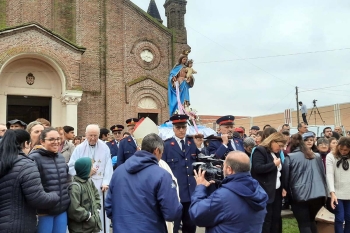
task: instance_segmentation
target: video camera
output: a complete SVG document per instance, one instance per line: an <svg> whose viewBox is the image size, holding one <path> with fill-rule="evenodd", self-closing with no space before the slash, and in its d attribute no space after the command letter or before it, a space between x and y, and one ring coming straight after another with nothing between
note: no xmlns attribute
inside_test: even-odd
<svg viewBox="0 0 350 233"><path fill-rule="evenodd" d="M198 174L199 169L200 167L202 171L206 171L205 175L205 179L208 181L214 180L215 181L221 181L224 179L223 168L223 162L225 161L218 159L214 159L214 154L207 156L201 153L202 154L199 154L197 158L197 162L192 163L193 168L195 169Z"/></svg>
<svg viewBox="0 0 350 233"><path fill-rule="evenodd" d="M313 101L313 104L316 104L317 100L315 98Z"/></svg>

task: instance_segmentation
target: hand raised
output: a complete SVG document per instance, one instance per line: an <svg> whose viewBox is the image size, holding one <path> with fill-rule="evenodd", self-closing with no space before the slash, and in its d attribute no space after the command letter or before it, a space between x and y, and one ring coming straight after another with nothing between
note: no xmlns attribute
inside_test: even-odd
<svg viewBox="0 0 350 233"><path fill-rule="evenodd" d="M223 134L222 133L221 138L223 142L223 144L227 145L229 140L228 138L228 134Z"/></svg>
<svg viewBox="0 0 350 233"><path fill-rule="evenodd" d="M200 167L198 173L198 175L196 170L194 170L195 178L197 185L205 185L203 186L208 187L211 183L215 183L215 181L207 181L205 178L205 172L207 171L202 171Z"/></svg>
<svg viewBox="0 0 350 233"><path fill-rule="evenodd" d="M278 166L282 163L281 162L280 158L275 158L274 161L275 166Z"/></svg>
<svg viewBox="0 0 350 233"><path fill-rule="evenodd" d="M98 169L96 168L92 168L91 173L91 175L95 175Z"/></svg>

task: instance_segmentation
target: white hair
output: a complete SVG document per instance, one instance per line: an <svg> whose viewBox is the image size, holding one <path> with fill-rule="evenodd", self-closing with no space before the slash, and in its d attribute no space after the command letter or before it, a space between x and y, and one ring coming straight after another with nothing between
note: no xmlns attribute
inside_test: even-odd
<svg viewBox="0 0 350 233"><path fill-rule="evenodd" d="M100 132L100 130L99 125L95 124L89 124L86 128L86 132L85 130L86 134L88 131L96 131Z"/></svg>

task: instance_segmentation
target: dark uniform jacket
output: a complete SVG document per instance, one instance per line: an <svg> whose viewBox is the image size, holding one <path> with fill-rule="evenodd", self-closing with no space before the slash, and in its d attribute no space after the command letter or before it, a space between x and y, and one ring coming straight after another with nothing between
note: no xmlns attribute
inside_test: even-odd
<svg viewBox="0 0 350 233"><path fill-rule="evenodd" d="M172 171L175 177L177 178L179 187L179 193L181 202L191 202L191 196L195 188L196 184L194 177L192 162L196 162L197 156L200 152L196 146L192 138L186 137L184 138L185 146L185 156L183 153L179 146L179 145L175 138L171 138L164 141L164 150L162 158L168 164Z"/></svg>
<svg viewBox="0 0 350 233"><path fill-rule="evenodd" d="M232 142L230 139L226 148L225 144L224 146L221 140L210 140L209 143L208 149L210 154L215 154L218 159L225 159L226 155L230 152L235 150L234 149L231 143ZM243 141L239 138L233 138L233 142L235 145L237 151L241 151L244 152ZM220 136L220 135L221 134L217 135Z"/></svg>
<svg viewBox="0 0 350 233"><path fill-rule="evenodd" d="M21 153L18 158L14 162L12 169L4 176L0 178L0 232L23 233L35 233L37 230L36 208L45 208L49 209L57 204L59 200L59 196L55 192L47 193L45 192L41 183L40 175L37 166L33 160Z"/></svg>
<svg viewBox="0 0 350 233"><path fill-rule="evenodd" d="M119 143L119 147L117 155L118 160L117 161L117 166L121 165L137 151L137 147L134 140L131 136L129 136L127 137L122 139Z"/></svg>
<svg viewBox="0 0 350 233"><path fill-rule="evenodd" d="M108 142L105 144L109 147L111 155L111 158L118 155L118 148L119 150L118 144L121 143L115 140L113 140Z"/></svg>
<svg viewBox="0 0 350 233"><path fill-rule="evenodd" d="M52 208L48 209L37 209L37 214L58 215L64 212L69 208L70 200L67 189L69 184L68 167L63 156L59 153L55 153L48 151L44 149L38 149L30 153L29 157L33 159L36 163L38 167L40 174L42 184L46 192L56 192L60 198L59 202Z"/></svg>
<svg viewBox="0 0 350 233"><path fill-rule="evenodd" d="M152 154L143 150L138 151L123 164L114 171L109 187L105 203L105 208L107 216L112 219L113 225L113 233L143 232L141 233L162 233L167 232L165 221L173 221L181 217L182 211L182 206L179 202L176 189L176 185L173 181L169 172L159 166L157 158Z"/></svg>

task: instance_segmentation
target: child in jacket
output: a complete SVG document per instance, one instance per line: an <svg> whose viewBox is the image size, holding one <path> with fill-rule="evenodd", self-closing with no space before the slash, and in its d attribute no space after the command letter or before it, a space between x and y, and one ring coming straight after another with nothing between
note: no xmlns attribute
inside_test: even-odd
<svg viewBox="0 0 350 233"><path fill-rule="evenodd" d="M87 233L100 232L101 228L101 221L99 215L100 210L101 212L101 201L99 196L98 191L93 183L90 178L92 169L92 162L90 158L86 157L76 160L75 165L76 175L74 176L72 184L69 186L68 190L71 201L68 210L68 228L70 233Z"/></svg>

